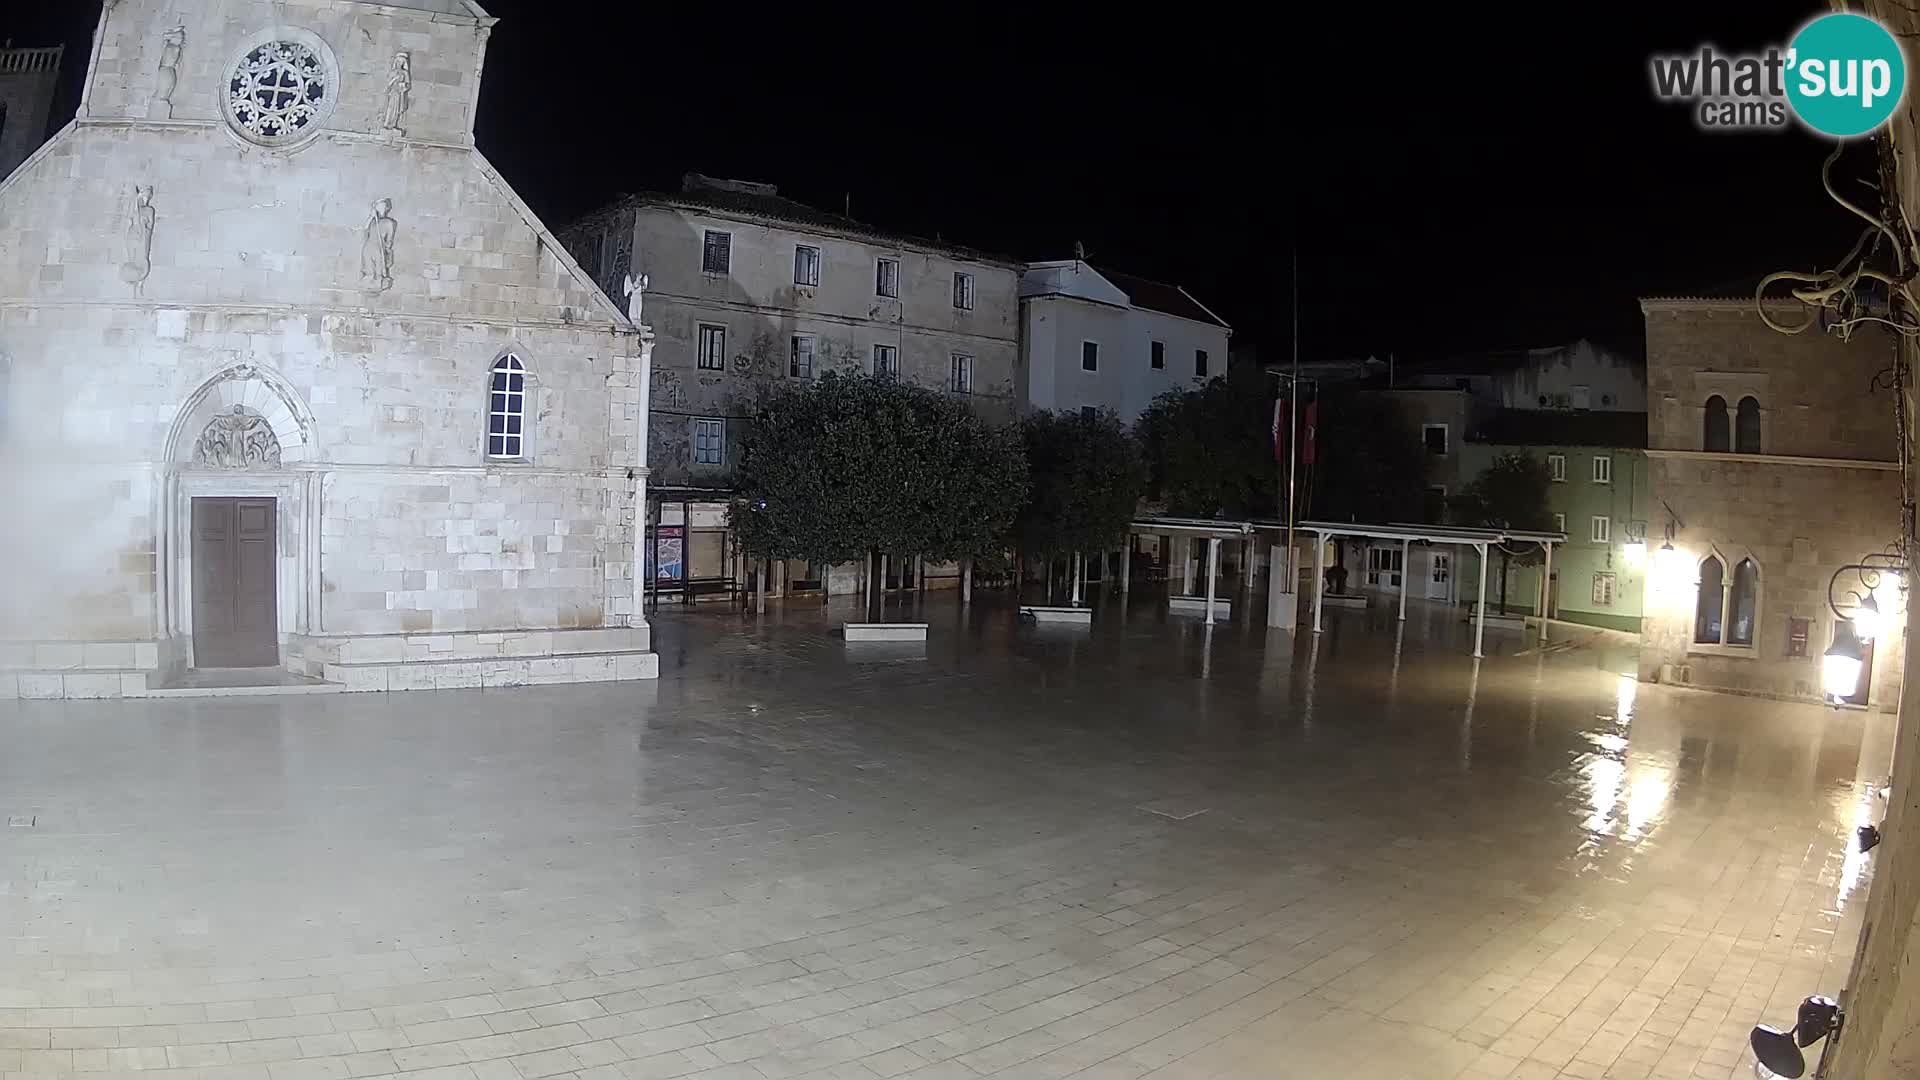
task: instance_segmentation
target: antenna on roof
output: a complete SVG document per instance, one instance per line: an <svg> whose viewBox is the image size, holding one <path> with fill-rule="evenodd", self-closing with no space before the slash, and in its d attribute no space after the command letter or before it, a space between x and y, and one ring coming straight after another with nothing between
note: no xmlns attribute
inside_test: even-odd
<svg viewBox="0 0 1920 1080"><path fill-rule="evenodd" d="M846 191L843 196L843 216L851 219L851 198L850 191Z"/></svg>
<svg viewBox="0 0 1920 1080"><path fill-rule="evenodd" d="M1084 262L1086 258L1086 252L1084 244L1080 241L1076 240L1074 246L1075 260Z"/></svg>

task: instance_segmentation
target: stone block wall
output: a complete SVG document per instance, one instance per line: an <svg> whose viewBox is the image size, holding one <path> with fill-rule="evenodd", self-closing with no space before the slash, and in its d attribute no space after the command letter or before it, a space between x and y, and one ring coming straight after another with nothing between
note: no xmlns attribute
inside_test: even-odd
<svg viewBox="0 0 1920 1080"><path fill-rule="evenodd" d="M1728 454L1707 458L1651 458L1650 480L1656 499L1674 508L1683 523L1671 541L1685 556L1685 571L1668 575L1656 566L1649 572L1639 674L1642 679L1659 679L1663 664L1685 668L1689 685L1806 700L1820 699L1820 657L1832 641L1834 621L1826 600L1828 582L1837 568L1883 548L1899 535L1899 474L1893 471L1768 463ZM1751 649L1693 644L1698 562L1711 550L1720 554L1729 570L1741 559L1752 557L1761 569L1757 631ZM1883 638L1876 651L1871 703L1888 704L1898 701L1904 649L1900 633ZM1812 623L1806 657L1787 657L1788 618L1808 618ZM1648 540L1656 550L1663 541L1657 527Z"/></svg>
<svg viewBox="0 0 1920 1080"><path fill-rule="evenodd" d="M1732 414L1742 396L1753 395L1761 408L1762 454L1892 461L1896 452L1890 394L1869 394L1870 380L1893 363L1896 348L1890 335L1871 325L1859 328L1848 343L1814 329L1795 335L1780 334L1763 324L1751 301L1644 301L1648 352L1649 446L1654 449L1703 450L1703 409L1708 396L1720 394ZM1777 321L1792 323L1802 317L1790 308L1776 314Z"/></svg>

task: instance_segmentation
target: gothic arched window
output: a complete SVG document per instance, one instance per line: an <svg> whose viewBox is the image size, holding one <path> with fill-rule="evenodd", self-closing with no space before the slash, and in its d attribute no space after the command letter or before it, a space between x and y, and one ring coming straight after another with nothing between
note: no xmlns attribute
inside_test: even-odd
<svg viewBox="0 0 1920 1080"><path fill-rule="evenodd" d="M1724 398L1718 395L1712 395L1705 403L1703 427L1703 450L1710 452L1727 452L1731 449L1730 428L1727 406Z"/></svg>
<svg viewBox="0 0 1920 1080"><path fill-rule="evenodd" d="M1760 409L1757 399L1751 396L1741 398L1737 407L1734 426L1734 451L1740 453L1756 454L1761 452L1761 424Z"/></svg>
<svg viewBox="0 0 1920 1080"><path fill-rule="evenodd" d="M1716 555L1709 555L1700 562L1694 637L1694 642L1705 644L1721 644L1723 639L1725 590L1725 567Z"/></svg>

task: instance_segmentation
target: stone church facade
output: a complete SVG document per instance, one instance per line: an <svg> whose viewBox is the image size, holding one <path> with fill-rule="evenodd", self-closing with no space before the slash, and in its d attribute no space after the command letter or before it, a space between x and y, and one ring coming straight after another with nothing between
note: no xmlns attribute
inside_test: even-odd
<svg viewBox="0 0 1920 1080"><path fill-rule="evenodd" d="M473 145L473 120L490 17L468 0L202 0L107 0L77 117L0 186L0 486L11 518L0 532L0 697L117 696L152 692L188 668L267 665L368 690L653 677L658 667L633 596L633 504L645 476L640 381L644 333L593 284Z"/></svg>

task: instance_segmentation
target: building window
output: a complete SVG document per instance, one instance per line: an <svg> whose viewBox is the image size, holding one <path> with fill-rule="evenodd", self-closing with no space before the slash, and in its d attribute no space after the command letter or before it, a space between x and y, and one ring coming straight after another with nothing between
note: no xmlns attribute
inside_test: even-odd
<svg viewBox="0 0 1920 1080"><path fill-rule="evenodd" d="M1734 452L1746 454L1757 454L1761 452L1761 424L1760 409L1757 399L1751 396L1741 398L1736 409L1734 428Z"/></svg>
<svg viewBox="0 0 1920 1080"><path fill-rule="evenodd" d="M971 394L973 356L956 353L951 356L951 388L954 393L964 395Z"/></svg>
<svg viewBox="0 0 1920 1080"><path fill-rule="evenodd" d="M693 421L694 433L694 464L718 466L724 463L725 433L726 423L724 419L697 418Z"/></svg>
<svg viewBox="0 0 1920 1080"><path fill-rule="evenodd" d="M521 360L512 352L501 356L492 367L490 375L487 456L492 459L519 460L524 458L525 422L525 369Z"/></svg>
<svg viewBox="0 0 1920 1080"><path fill-rule="evenodd" d="M794 335L791 339L789 376L797 378L811 378L813 374L816 350L816 338L812 335Z"/></svg>
<svg viewBox="0 0 1920 1080"><path fill-rule="evenodd" d="M1592 483L1604 485L1611 483L1611 456L1595 456L1592 460Z"/></svg>
<svg viewBox="0 0 1920 1080"><path fill-rule="evenodd" d="M705 230L704 237L702 264L702 272L708 274L727 275L730 271L731 233L715 230Z"/></svg>
<svg viewBox="0 0 1920 1080"><path fill-rule="evenodd" d="M1555 512L1553 516L1556 531L1565 534L1567 527L1566 514Z"/></svg>
<svg viewBox="0 0 1920 1080"><path fill-rule="evenodd" d="M1717 394L1707 398L1704 408L1703 433L1703 450L1710 452L1729 452L1731 443L1728 413L1725 399Z"/></svg>
<svg viewBox="0 0 1920 1080"><path fill-rule="evenodd" d="M1207 351L1203 349L1195 349L1195 377L1204 378L1208 376L1209 358Z"/></svg>
<svg viewBox="0 0 1920 1080"><path fill-rule="evenodd" d="M1590 538L1593 543L1602 544L1610 542L1611 521L1609 517L1603 516L1592 516L1591 521L1591 531Z"/></svg>
<svg viewBox="0 0 1920 1080"><path fill-rule="evenodd" d="M880 344L873 346L873 376L881 378L896 378L899 373L898 350L896 346Z"/></svg>
<svg viewBox="0 0 1920 1080"><path fill-rule="evenodd" d="M1571 400L1572 408L1579 411L1591 410L1591 392L1588 386L1576 386L1571 388Z"/></svg>
<svg viewBox="0 0 1920 1080"><path fill-rule="evenodd" d="M1725 566L1719 556L1710 554L1700 564L1700 581L1696 604L1695 643L1744 647L1753 647L1757 628L1759 573L1757 564L1750 558L1740 560L1734 567L1730 586L1726 579Z"/></svg>
<svg viewBox="0 0 1920 1080"><path fill-rule="evenodd" d="M877 260L875 281L876 295L882 297L895 298L899 297L900 277L900 262L896 259L882 258Z"/></svg>
<svg viewBox="0 0 1920 1080"><path fill-rule="evenodd" d="M1567 462L1564 454L1552 453L1547 455L1547 462L1549 470L1550 479L1555 482L1565 482L1567 474L1566 469Z"/></svg>
<svg viewBox="0 0 1920 1080"><path fill-rule="evenodd" d="M1601 572L1593 574L1592 585L1592 602L1597 606L1613 606L1615 598L1616 578L1614 573Z"/></svg>
<svg viewBox="0 0 1920 1080"><path fill-rule="evenodd" d="M797 285L816 287L820 284L821 266L821 251L819 247L804 245L796 245L794 260L794 280Z"/></svg>
<svg viewBox="0 0 1920 1080"><path fill-rule="evenodd" d="M720 371L725 369L726 343L726 330L724 326L701 324L698 327L698 350L697 365L699 369Z"/></svg>
<svg viewBox="0 0 1920 1080"><path fill-rule="evenodd" d="M1082 406L1080 411L1083 419L1092 421L1098 418L1098 409L1094 406L1089 405Z"/></svg>
<svg viewBox="0 0 1920 1080"><path fill-rule="evenodd" d="M1165 369L1165 358L1166 350L1165 343L1160 341L1150 341L1150 368L1157 370Z"/></svg>
<svg viewBox="0 0 1920 1080"><path fill-rule="evenodd" d="M286 146L318 132L329 114L337 94L337 82L327 50L315 38L312 42L283 39L264 41L245 52L226 79L224 102L227 121L242 138L261 145ZM177 30L162 36L162 70L174 70L183 44ZM164 59L171 54L174 64Z"/></svg>
<svg viewBox="0 0 1920 1080"><path fill-rule="evenodd" d="M975 305L974 300L974 279L971 273L955 272L953 276L953 305L956 309L965 310L973 310Z"/></svg>
<svg viewBox="0 0 1920 1080"><path fill-rule="evenodd" d="M1425 424L1422 429L1423 439L1426 451L1431 455L1444 456L1448 453L1448 439L1449 429L1447 424Z"/></svg>
<svg viewBox="0 0 1920 1080"><path fill-rule="evenodd" d="M1081 363L1083 371L1093 372L1098 370L1098 355L1099 347L1097 342L1083 341L1082 346Z"/></svg>
<svg viewBox="0 0 1920 1080"><path fill-rule="evenodd" d="M1371 546L1368 550L1368 560L1366 582L1368 586L1376 587L1385 586L1396 587L1400 585L1403 571L1403 552L1399 547L1385 548Z"/></svg>

